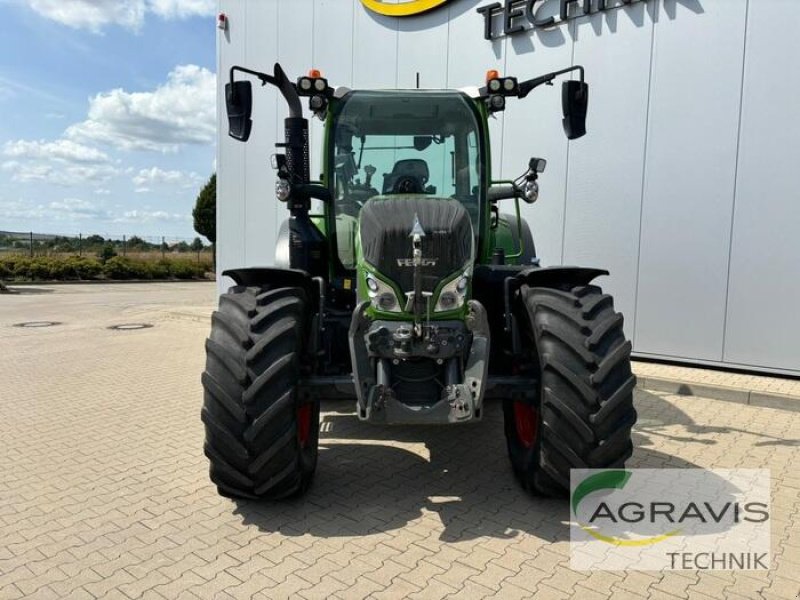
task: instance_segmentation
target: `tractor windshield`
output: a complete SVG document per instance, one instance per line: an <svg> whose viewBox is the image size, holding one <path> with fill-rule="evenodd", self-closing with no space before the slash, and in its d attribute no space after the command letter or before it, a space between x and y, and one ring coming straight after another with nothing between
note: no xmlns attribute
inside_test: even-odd
<svg viewBox="0 0 800 600"><path fill-rule="evenodd" d="M332 144L330 159L333 173L334 203L339 258L345 267L354 268L353 241L356 219L363 204L374 195L419 194L433 197L458 199L469 212L475 232L480 231L482 162L480 152L480 134L478 114L466 95L452 91L354 91L343 98L334 115L330 140Z"/></svg>

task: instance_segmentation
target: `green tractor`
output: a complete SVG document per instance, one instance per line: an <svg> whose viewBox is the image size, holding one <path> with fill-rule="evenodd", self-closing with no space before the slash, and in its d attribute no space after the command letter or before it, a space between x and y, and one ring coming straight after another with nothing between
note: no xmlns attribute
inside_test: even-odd
<svg viewBox="0 0 800 600"><path fill-rule="evenodd" d="M277 87L288 105L282 154L273 155L277 197L290 211L278 239L275 266L224 271L236 284L221 296L208 339L202 414L211 479L223 496L277 499L304 493L311 481L317 464L321 399L353 399L358 419L379 424L453 425L481 420L486 398L502 399L508 450L513 470L522 485L536 494L563 495L568 491L570 468L621 467L632 452L631 429L637 418L631 397L636 382L630 367L631 346L622 333L623 317L592 280L608 271L567 266L540 267L529 226L520 216L519 201L534 202L538 196L537 176L547 165L543 159L531 158L526 172L513 182L492 180L488 117L505 109L508 98L519 98L565 74L577 71L580 79L562 82L563 125L568 139L584 136L588 93L581 66L522 81L490 71L483 86L462 90L334 90L317 70L292 82L277 63L272 74L233 66L225 90L230 136L246 142L251 132L252 85L241 73ZM324 121L323 173L317 182L310 179L308 129L300 99L307 96L310 113ZM514 200L514 209L505 214L498 207L503 200Z"/></svg>

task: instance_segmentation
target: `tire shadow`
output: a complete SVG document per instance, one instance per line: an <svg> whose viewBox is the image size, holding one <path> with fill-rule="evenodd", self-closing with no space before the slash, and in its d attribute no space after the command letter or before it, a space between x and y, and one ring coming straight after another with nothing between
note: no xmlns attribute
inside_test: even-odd
<svg viewBox="0 0 800 600"><path fill-rule="evenodd" d="M358 422L349 402L323 402L319 460L314 483L305 495L298 499L270 502L236 501L235 513L241 516L243 523L256 525L261 531L293 536L337 537L362 536L396 530L420 519L433 519L440 530L439 540L445 542L465 541L483 536L510 540L523 533L551 542L569 540L569 507L566 498L553 499L533 496L517 483L507 458L501 402L487 402L482 423L458 426L379 426ZM639 468L696 468L695 464L650 448L647 436L636 432L635 450L629 466Z"/></svg>

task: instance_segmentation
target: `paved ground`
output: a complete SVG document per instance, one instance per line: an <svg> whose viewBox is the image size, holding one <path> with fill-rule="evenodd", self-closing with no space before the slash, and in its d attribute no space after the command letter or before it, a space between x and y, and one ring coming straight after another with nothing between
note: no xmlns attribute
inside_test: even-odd
<svg viewBox="0 0 800 600"><path fill-rule="evenodd" d="M738 373L722 370L636 361L633 366L641 387L648 389L685 395L696 395L765 407L776 408L787 410L800 411L800 378Z"/></svg>
<svg viewBox="0 0 800 600"><path fill-rule="evenodd" d="M399 430L360 425L347 404L325 404L318 478L304 500L278 504L238 503L218 497L207 479L199 416L203 342L208 327L202 316L215 290L207 284L167 284L163 285L59 286L52 291L0 297L0 598L78 598L356 598L527 597L546 598L797 598L800 584L800 413L680 396L638 392L633 467L770 467L773 479L772 526L774 569L769 572L584 573L569 570L566 503L529 498L516 486L507 466L499 410L490 405L484 423L473 427ZM109 325L144 321L155 325L149 329L111 332ZM12 327L13 322L59 320L63 325L33 329Z"/></svg>

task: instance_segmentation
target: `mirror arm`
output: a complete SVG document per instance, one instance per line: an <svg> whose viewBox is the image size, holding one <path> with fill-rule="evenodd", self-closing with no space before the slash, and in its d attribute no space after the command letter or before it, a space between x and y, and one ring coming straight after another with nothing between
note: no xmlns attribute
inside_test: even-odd
<svg viewBox="0 0 800 600"><path fill-rule="evenodd" d="M564 74L575 71L579 71L579 79L582 84L584 81L584 67L580 65L577 65L572 67L567 68L524 81L519 83L519 98L524 98L534 89L544 84L552 85L552 81L557 77Z"/></svg>
<svg viewBox="0 0 800 600"><path fill-rule="evenodd" d="M521 191L515 184L509 184L505 185L498 185L489 187L487 194L488 200L493 203L495 203L500 200L516 198L521 195Z"/></svg>
<svg viewBox="0 0 800 600"><path fill-rule="evenodd" d="M298 196L306 198L314 198L327 203L333 199L330 191L326 186L315 184L295 184L292 188L293 190Z"/></svg>
<svg viewBox="0 0 800 600"><path fill-rule="evenodd" d="M230 83L233 84L234 80L234 73L237 71L255 76L260 80L262 85L270 84L278 88L289 106L289 117L302 117L302 108L295 84L290 81L282 69L279 63L275 63L274 68L274 74L271 75L235 65L230 68L229 75Z"/></svg>

